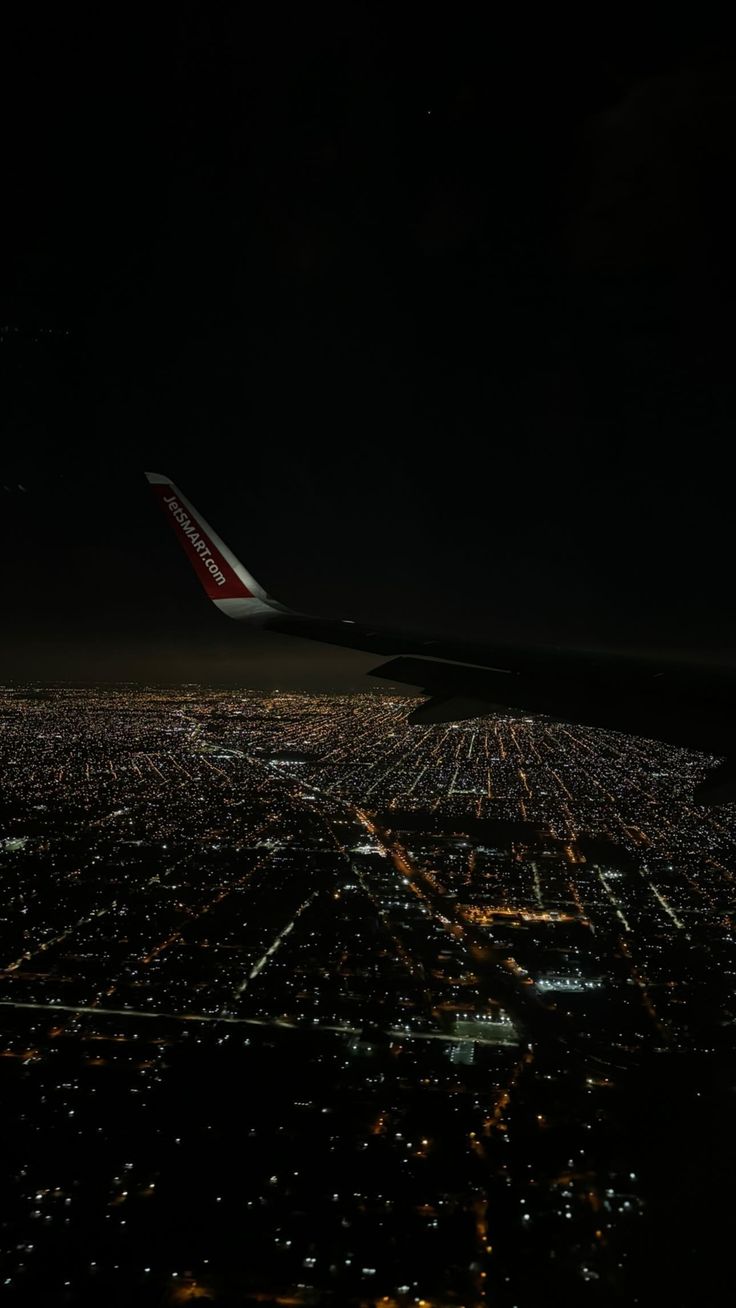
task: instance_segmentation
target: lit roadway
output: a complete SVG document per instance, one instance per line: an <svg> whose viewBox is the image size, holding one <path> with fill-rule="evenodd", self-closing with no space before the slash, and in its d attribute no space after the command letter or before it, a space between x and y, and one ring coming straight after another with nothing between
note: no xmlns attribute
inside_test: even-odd
<svg viewBox="0 0 736 1308"><path fill-rule="evenodd" d="M265 1027L307 1031L319 1030L345 1035L361 1036L363 1028L344 1025L319 1023L312 1021L298 1022L283 1018L261 1018L215 1014L179 1013L145 1010L47 1002L0 1000L0 1008L23 1010L32 1010L51 1013L64 1012L75 1014L107 1015L132 1019L152 1019L184 1023L191 1022L213 1026L230 1025ZM468 1043L468 1036L438 1032L418 1032L400 1028L385 1028L381 1033L395 1040L408 1041L421 1041L432 1040L448 1043ZM493 1045L518 1043L512 1036L505 1040L496 1034L487 1037L473 1034L473 1043Z"/></svg>
<svg viewBox="0 0 736 1308"><path fill-rule="evenodd" d="M361 809L354 808L353 813L392 860L396 869L430 910L443 929L456 940L462 940L474 961L481 965L479 987L485 1000L501 1002L517 1023L538 1041L562 1039L567 1022L558 1011L553 1011L543 1003L533 986L519 982L518 976L500 950L490 940L487 931L475 927L464 918L453 901L446 898L430 873L414 866L402 846L392 839Z"/></svg>
<svg viewBox="0 0 736 1308"><path fill-rule="evenodd" d="M297 920L317 896L317 892L313 892L299 907L290 921L277 935L273 941L258 960L242 983L235 990L236 995L242 994L247 988L249 984L262 970L266 965L269 959L277 952L284 940L294 928Z"/></svg>

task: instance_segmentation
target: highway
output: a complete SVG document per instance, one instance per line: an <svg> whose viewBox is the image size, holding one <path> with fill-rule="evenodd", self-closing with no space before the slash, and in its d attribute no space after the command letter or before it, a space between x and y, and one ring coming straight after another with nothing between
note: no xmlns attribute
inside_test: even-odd
<svg viewBox="0 0 736 1308"><path fill-rule="evenodd" d="M68 1012L76 1015L83 1014L186 1023L190 1022L216 1026L225 1025L266 1027L307 1032L322 1031L349 1036L360 1036L363 1028L344 1025L325 1024L313 1022L297 1022L282 1018L263 1018L191 1013L180 1013L95 1006L83 1006L65 1003L0 1000L0 1008L37 1011L51 1013ZM386 1028L379 1033L393 1040L434 1040L446 1043L469 1043L469 1037L435 1032L410 1031L405 1028ZM502 1045L518 1043L514 1037L485 1036L473 1034L472 1040L473 1044Z"/></svg>

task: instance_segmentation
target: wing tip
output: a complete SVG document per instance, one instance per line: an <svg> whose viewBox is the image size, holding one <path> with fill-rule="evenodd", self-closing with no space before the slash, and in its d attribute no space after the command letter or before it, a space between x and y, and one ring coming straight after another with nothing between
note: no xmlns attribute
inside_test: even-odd
<svg viewBox="0 0 736 1308"><path fill-rule="evenodd" d="M164 475L155 472L147 471L144 474L149 484L163 484L170 485L171 483L170 479Z"/></svg>

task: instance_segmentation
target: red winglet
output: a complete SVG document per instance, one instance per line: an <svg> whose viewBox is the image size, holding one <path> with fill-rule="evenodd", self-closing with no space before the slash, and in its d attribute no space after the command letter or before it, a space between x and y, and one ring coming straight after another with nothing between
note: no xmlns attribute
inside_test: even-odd
<svg viewBox="0 0 736 1308"><path fill-rule="evenodd" d="M227 546L172 482L167 477L154 473L145 473L164 514L169 521L207 596L231 617L253 618L263 611L282 607L272 600Z"/></svg>

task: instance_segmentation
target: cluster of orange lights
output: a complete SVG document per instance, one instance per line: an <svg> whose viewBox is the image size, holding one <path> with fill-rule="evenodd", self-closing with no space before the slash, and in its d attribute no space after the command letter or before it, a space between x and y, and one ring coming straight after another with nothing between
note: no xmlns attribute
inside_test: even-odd
<svg viewBox="0 0 736 1308"><path fill-rule="evenodd" d="M517 918L525 922L569 922L577 920L573 915L557 912L536 911L514 907L504 906L470 905L463 905L461 910L463 915L469 922L480 925L492 925L495 919L500 917Z"/></svg>

